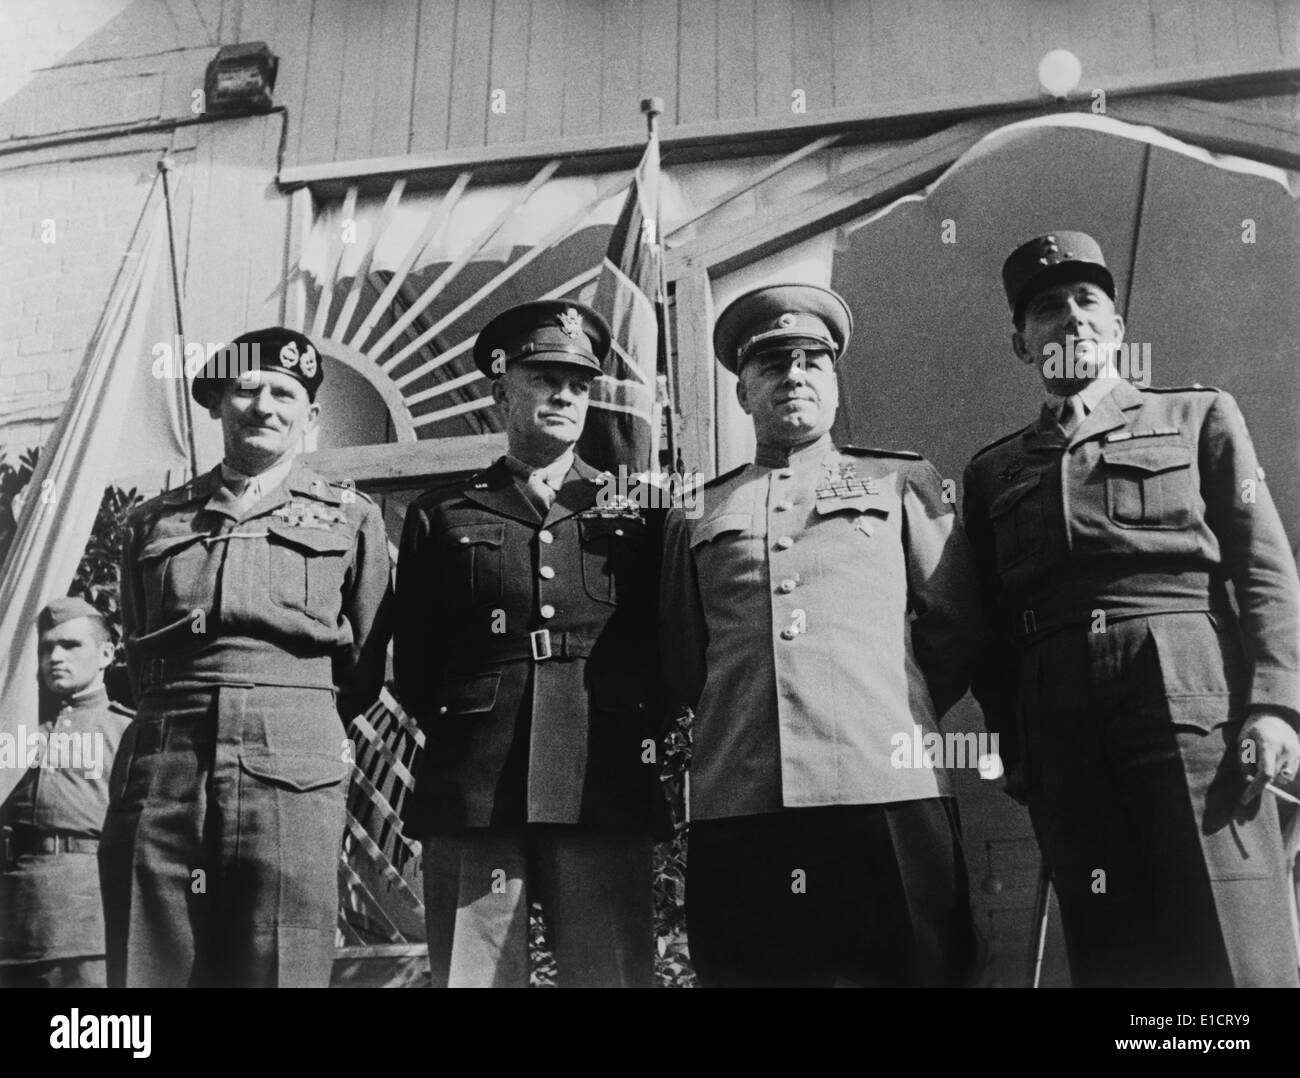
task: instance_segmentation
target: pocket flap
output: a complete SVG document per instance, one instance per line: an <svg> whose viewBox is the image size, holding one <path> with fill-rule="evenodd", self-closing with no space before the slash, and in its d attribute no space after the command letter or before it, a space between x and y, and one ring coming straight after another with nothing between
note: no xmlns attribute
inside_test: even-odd
<svg viewBox="0 0 1300 1078"><path fill-rule="evenodd" d="M450 678L445 682L440 696L441 702L438 712L442 716L453 716L490 713L495 706L501 675L500 671L486 674Z"/></svg>
<svg viewBox="0 0 1300 1078"><path fill-rule="evenodd" d="M277 786L301 792L337 785L350 774L351 765L339 759L315 754L286 752L270 753L250 753L240 752L239 759L241 768L257 778Z"/></svg>
<svg viewBox="0 0 1300 1078"><path fill-rule="evenodd" d="M989 506L989 517L993 519L1003 516L1028 495L1042 484L1042 473L1034 473L1020 480L997 496Z"/></svg>
<svg viewBox="0 0 1300 1078"><path fill-rule="evenodd" d="M451 547L460 547L483 544L494 547L500 547L504 541L505 524L500 522L488 522L477 524L461 524L449 529L445 536L445 544Z"/></svg>
<svg viewBox="0 0 1300 1078"><path fill-rule="evenodd" d="M1190 467L1191 461L1191 449L1186 444L1178 443L1154 444L1140 442L1127 444L1108 445L1103 448L1101 454L1103 460L1108 466L1128 468L1149 474L1157 474L1171 470Z"/></svg>
<svg viewBox="0 0 1300 1078"><path fill-rule="evenodd" d="M724 534L732 532L743 533L749 530L752 519L746 514L722 514L701 522L691 535L690 546L695 547L711 541Z"/></svg>
<svg viewBox="0 0 1300 1078"><path fill-rule="evenodd" d="M142 546L139 558L141 562L162 557L184 547L200 542L205 537L201 534L189 532L185 533L153 537Z"/></svg>
<svg viewBox="0 0 1300 1078"><path fill-rule="evenodd" d="M267 522L268 532L278 540L310 554L337 554L351 550L353 538L349 533L333 528L296 527L275 522Z"/></svg>

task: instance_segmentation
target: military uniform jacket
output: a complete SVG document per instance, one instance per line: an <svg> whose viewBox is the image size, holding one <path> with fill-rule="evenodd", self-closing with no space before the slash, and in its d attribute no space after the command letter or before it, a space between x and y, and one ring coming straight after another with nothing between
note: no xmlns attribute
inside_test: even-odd
<svg viewBox="0 0 1300 1078"><path fill-rule="evenodd" d="M154 680L194 676L203 681L239 676L255 684L337 688L339 713L348 719L374 702L383 683L389 625L391 566L381 512L363 493L327 481L298 461L279 486L242 511L216 469L143 504L131 514L124 543L121 592L129 671L137 696Z"/></svg>
<svg viewBox="0 0 1300 1078"><path fill-rule="evenodd" d="M1300 709L1300 590L1292 553L1238 406L1229 394L1216 389L1140 390L1122 380L1081 423L1068 442L1046 406L1035 423L979 452L967 467L964 478L965 522L989 601L999 608L998 637L972 686L991 725L1009 734L1015 729L1017 648L1011 638L1062 624L1086 622L1099 609L1114 617L1194 609L1221 610L1226 581L1232 581L1246 649L1253 667L1248 684L1234 687L1251 704ZM1179 706L1196 707L1192 693Z"/></svg>
<svg viewBox="0 0 1300 1078"><path fill-rule="evenodd" d="M937 719L966 691L980 628L978 593L964 537L935 468L915 454L835 448L828 437L788 455L761 448L756 462L707 484L695 518L674 507L666 524L662 601L665 678L680 702L694 709L690 812L695 819L765 813L793 807L892 802L951 794L951 779L942 767L895 766L899 740L937 731Z"/></svg>
<svg viewBox="0 0 1300 1078"><path fill-rule="evenodd" d="M51 720L39 724L38 758L29 761L27 744L17 746L24 759L32 763L0 809L0 826L41 835L66 835L98 840L108 806L109 776L117 748L132 712L109 699L101 685L65 700ZM28 854L7 865L0 892L0 962L28 962L104 954L104 936L97 863L92 854ZM85 756L87 738L95 738L97 758ZM37 733L35 722L29 734Z"/></svg>
<svg viewBox="0 0 1300 1078"><path fill-rule="evenodd" d="M600 496L609 477L576 458L544 519L501 460L469 481L429 491L408 509L399 558L394 653L396 691L404 708L418 720L426 739L413 794L402 813L412 835L469 828L512 828L528 823L574 824L602 831L645 834L661 827L667 817L658 777L658 723L655 605L662 526L656 514Z"/></svg>

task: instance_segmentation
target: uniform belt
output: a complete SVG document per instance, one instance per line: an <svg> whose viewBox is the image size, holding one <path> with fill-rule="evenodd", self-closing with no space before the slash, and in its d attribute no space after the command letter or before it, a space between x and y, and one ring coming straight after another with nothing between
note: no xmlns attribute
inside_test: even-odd
<svg viewBox="0 0 1300 1078"><path fill-rule="evenodd" d="M570 632L541 629L530 633L506 635L475 641L456 650L452 658L451 666L457 666L457 660L468 660L477 666L484 662L528 660L539 662L554 659L569 659L589 656L595 644L594 639Z"/></svg>
<svg viewBox="0 0 1300 1078"><path fill-rule="evenodd" d="M334 688L333 662L329 656L299 657L277 649L262 652L249 650L196 656L145 658L141 660L141 681L145 690L179 682L205 682L215 684L262 685L308 688Z"/></svg>
<svg viewBox="0 0 1300 1078"><path fill-rule="evenodd" d="M1103 625L1139 617L1152 617L1166 614L1202 612L1224 614L1225 610L1208 595L1197 599L1166 601L1149 607L1129 606L1108 606L1098 603L1087 609L1072 607L1059 608L1045 607L1023 608L1012 610L1012 632L1016 639L1028 646L1056 632L1072 628L1095 629L1099 622L1099 615L1104 617Z"/></svg>
<svg viewBox="0 0 1300 1078"><path fill-rule="evenodd" d="M16 828L10 838L10 847L13 856L40 854L79 853L96 854L99 847L99 839L66 833L54 832L41 832L23 828Z"/></svg>

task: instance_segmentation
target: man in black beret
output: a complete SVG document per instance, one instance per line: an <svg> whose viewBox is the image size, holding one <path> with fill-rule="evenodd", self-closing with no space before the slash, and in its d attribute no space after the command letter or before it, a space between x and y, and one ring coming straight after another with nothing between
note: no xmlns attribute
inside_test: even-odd
<svg viewBox="0 0 1300 1078"><path fill-rule="evenodd" d="M315 474L298 460L304 436L320 421L315 396L323 377L323 362L309 338L278 326L243 335L212 357L193 382L192 394L222 426L226 457L217 468L135 509L124 536L121 597L128 663L140 711L128 732L100 849L111 986L325 986L330 980L338 910L336 874L351 756L343 725L377 699L384 675L391 579L387 538L380 511L364 494Z"/></svg>
<svg viewBox="0 0 1300 1078"><path fill-rule="evenodd" d="M25 772L0 809L5 844L3 870L0 876L0 984L9 987L101 987L105 986L104 927L96 854L109 797L109 777L117 747L132 713L107 697L103 675L115 652L104 615L84 599L69 597L52 600L38 615L38 676L55 709L31 731L20 725L17 746Z"/></svg>
<svg viewBox="0 0 1300 1078"><path fill-rule="evenodd" d="M1010 793L1026 802L1059 900L1073 980L1082 985L1297 985L1297 961L1277 806L1264 784L1293 778L1300 759L1300 590L1294 560L1241 413L1229 393L1214 388L1138 389L1124 376L1134 374L1113 278L1096 241L1084 233L1057 231L1018 246L1002 267L1016 356L1039 372L1047 398L1034 422L977 452L964 473L965 522L998 630L972 687L990 726L1000 731Z"/></svg>
<svg viewBox="0 0 1300 1078"><path fill-rule="evenodd" d="M590 385L610 347L609 329L596 312L576 302L557 300L526 303L495 317L478 335L473 356L506 414L508 454L471 479L428 491L409 507L399 558L394 660L396 692L427 738L413 794L403 809L407 830L422 841L430 966L434 986L527 986L529 898L541 896L561 986L649 986L653 979L651 840L667 823L658 778L655 599L659 552L659 521L627 497L607 496L615 478L590 467L573 452L586 420Z"/></svg>

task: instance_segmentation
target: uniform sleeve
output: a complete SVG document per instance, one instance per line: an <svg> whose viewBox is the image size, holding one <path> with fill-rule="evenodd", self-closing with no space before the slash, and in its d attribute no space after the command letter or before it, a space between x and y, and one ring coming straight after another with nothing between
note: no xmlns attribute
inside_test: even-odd
<svg viewBox="0 0 1300 1078"><path fill-rule="evenodd" d="M926 679L938 716L944 714L965 692L969 684L982 629L982 615L969 547L952 504L944 501L942 478L930 462L921 462L909 469L903 495L904 529L912 639L914 655Z"/></svg>
<svg viewBox="0 0 1300 1078"><path fill-rule="evenodd" d="M1000 601L1001 586L996 567L996 551L986 495L973 460L966 468L963 478L963 519L973 558L975 571L988 630L978 655L971 685L972 694L981 706L987 728L998 734L1001 754L1008 768L1019 761L1016 715L1018 688L1018 650L1012 633L1008 614L1002 608Z"/></svg>
<svg viewBox="0 0 1300 1078"><path fill-rule="evenodd" d="M411 504L406 515L398 558L394 632L394 671L395 691L405 711L419 722L423 722L432 714L442 678L441 656L446 653L442 639L444 618L439 613L437 577L438 569L430 534L430 522L427 512L417 501Z"/></svg>
<svg viewBox="0 0 1300 1078"><path fill-rule="evenodd" d="M689 543L689 531L683 509L675 508L669 511L664 527L663 558L660 584L659 623L665 719L671 719L683 705L694 710L702 692L706 675L706 656L708 636L694 559Z"/></svg>
<svg viewBox="0 0 1300 1078"><path fill-rule="evenodd" d="M1219 540L1223 563L1232 577L1247 652L1253 664L1249 704L1287 709L1293 725L1300 724L1300 586L1289 542L1259 466L1245 422L1233 397L1219 392L1206 416L1199 440L1199 464L1207 522Z"/></svg>
<svg viewBox="0 0 1300 1078"><path fill-rule="evenodd" d="M137 549L138 518L132 515L124 529L120 562L119 581L119 605L122 621L122 635L129 683L133 700L138 702L141 697L141 663L135 640L142 630L140 619L144 609L143 587L138 568Z"/></svg>
<svg viewBox="0 0 1300 1078"><path fill-rule="evenodd" d="M366 502L364 515L358 533L353 565L345 586L342 614L352 628L352 642L347 651L335 664L336 683L339 687L338 713L346 720L364 711L374 703L383 687L392 613L391 567L386 530L381 513L373 503Z"/></svg>

